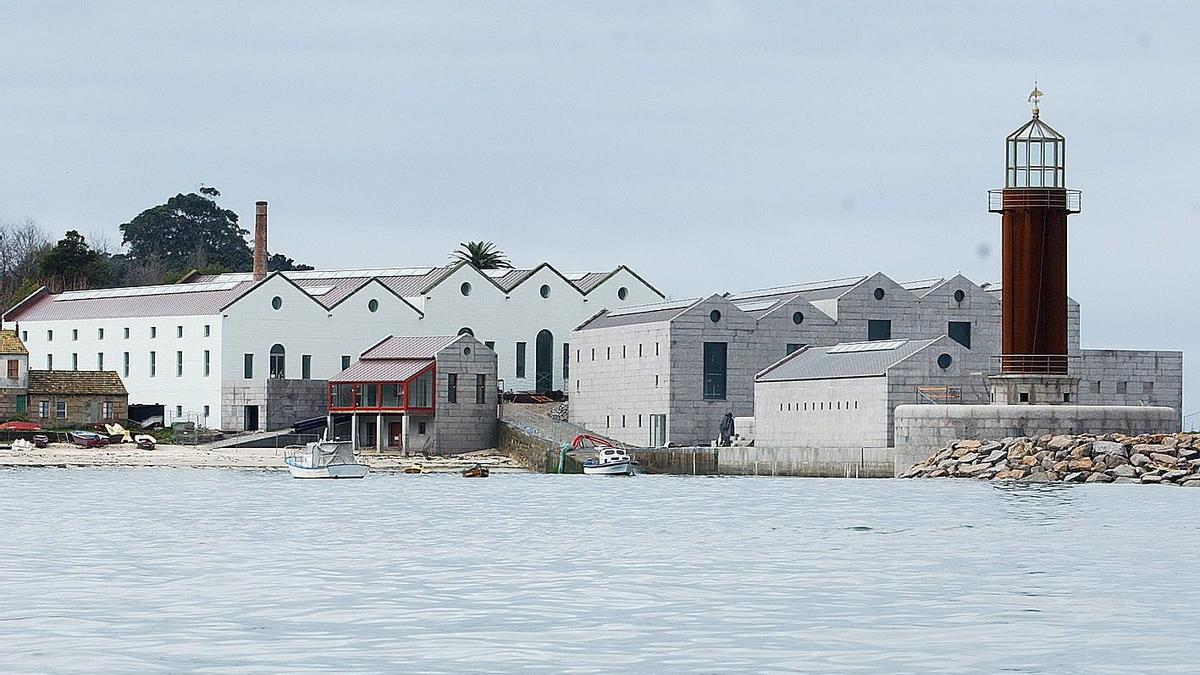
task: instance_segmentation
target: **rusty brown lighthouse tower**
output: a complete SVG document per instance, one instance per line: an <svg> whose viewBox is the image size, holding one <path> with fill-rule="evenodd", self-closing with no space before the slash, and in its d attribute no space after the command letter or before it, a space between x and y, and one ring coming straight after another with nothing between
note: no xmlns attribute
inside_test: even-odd
<svg viewBox="0 0 1200 675"><path fill-rule="evenodd" d="M1041 119L1038 105L1042 92L1035 87L1028 100L1033 101L1032 118L1006 138L1005 188L989 191L989 211L1002 214L1002 353L1000 357L1000 374L989 378L992 402L1014 404L1067 404L1076 402L1078 378L1071 376L1068 357L1067 216L1080 211L1080 191L1065 188L1065 138Z"/></svg>

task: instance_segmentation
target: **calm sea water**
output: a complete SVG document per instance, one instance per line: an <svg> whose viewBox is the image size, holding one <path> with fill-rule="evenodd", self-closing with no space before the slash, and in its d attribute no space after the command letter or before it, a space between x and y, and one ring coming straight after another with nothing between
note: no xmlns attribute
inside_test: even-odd
<svg viewBox="0 0 1200 675"><path fill-rule="evenodd" d="M1143 486L998 486L974 482L672 477L608 478L504 474L482 481L446 476L373 475L362 481L295 481L278 472L148 469L0 470L0 670L40 672L318 671L495 672L685 671L942 672L1197 672L1200 637L1200 490Z"/></svg>

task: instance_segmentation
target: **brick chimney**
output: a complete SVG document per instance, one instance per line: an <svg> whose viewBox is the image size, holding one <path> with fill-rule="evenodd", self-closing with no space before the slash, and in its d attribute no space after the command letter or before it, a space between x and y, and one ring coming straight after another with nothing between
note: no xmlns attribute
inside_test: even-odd
<svg viewBox="0 0 1200 675"><path fill-rule="evenodd" d="M253 258L253 280L258 281L264 279L267 273L267 201L257 201L255 207L255 224Z"/></svg>

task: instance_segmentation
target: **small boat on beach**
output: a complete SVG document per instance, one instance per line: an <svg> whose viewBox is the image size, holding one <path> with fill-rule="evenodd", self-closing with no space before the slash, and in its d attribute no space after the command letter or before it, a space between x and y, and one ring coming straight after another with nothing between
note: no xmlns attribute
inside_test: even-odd
<svg viewBox="0 0 1200 675"><path fill-rule="evenodd" d="M294 478L363 478L369 471L369 466L355 461L352 444L347 441L317 441L301 446L287 446L284 450L284 462Z"/></svg>
<svg viewBox="0 0 1200 675"><path fill-rule="evenodd" d="M138 434L133 436L133 440L138 448L142 450L155 450L156 438L148 434Z"/></svg>
<svg viewBox="0 0 1200 675"><path fill-rule="evenodd" d="M461 473L462 477L467 478L485 478L489 477L490 473L489 469L477 463L473 466L462 470Z"/></svg>
<svg viewBox="0 0 1200 675"><path fill-rule="evenodd" d="M588 475L636 475L640 469L640 464L630 456L625 448L616 446L604 439L586 434L580 434L573 439L572 448L576 450L594 449L596 455L585 460L583 466L583 472Z"/></svg>
<svg viewBox="0 0 1200 675"><path fill-rule="evenodd" d="M83 448L95 448L108 445L111 441L107 437L97 433L89 431L72 431L67 433L70 441L77 446Z"/></svg>
<svg viewBox="0 0 1200 675"><path fill-rule="evenodd" d="M425 472L423 466L419 464L413 464L404 468L402 471L406 474L421 474Z"/></svg>

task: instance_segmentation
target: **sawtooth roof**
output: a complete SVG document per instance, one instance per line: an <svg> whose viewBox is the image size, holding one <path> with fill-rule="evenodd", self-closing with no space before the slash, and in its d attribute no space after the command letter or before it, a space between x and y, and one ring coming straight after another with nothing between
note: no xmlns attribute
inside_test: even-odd
<svg viewBox="0 0 1200 675"><path fill-rule="evenodd" d="M256 286L252 273L227 273L212 275L188 274L177 284L76 291L52 294L43 288L4 313L4 320L55 320L165 316L188 316L216 314ZM298 286L326 308L331 308L375 278L398 296L409 298L424 295L465 263L456 263L448 266L393 268L366 268L335 270L312 270L277 272ZM626 267L621 266L610 272L582 272L562 276L584 295L622 269L642 279ZM482 272L506 292L510 292L542 267L553 267L545 263L531 269Z"/></svg>
<svg viewBox="0 0 1200 675"><path fill-rule="evenodd" d="M668 301L625 307L615 311L602 312L580 325L576 330L595 329L669 321L702 300L700 297L689 299Z"/></svg>

